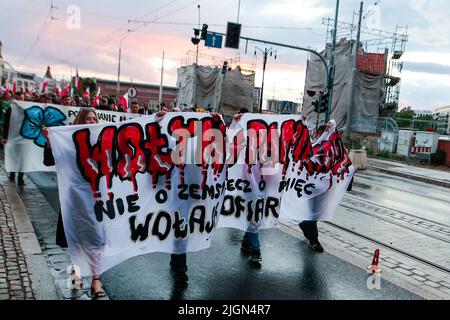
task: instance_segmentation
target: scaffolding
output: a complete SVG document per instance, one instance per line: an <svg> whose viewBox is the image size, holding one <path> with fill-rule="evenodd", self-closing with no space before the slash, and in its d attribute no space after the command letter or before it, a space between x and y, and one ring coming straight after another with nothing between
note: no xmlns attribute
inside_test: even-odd
<svg viewBox="0 0 450 320"><path fill-rule="evenodd" d="M365 56L367 63L373 64L374 59L367 58L367 55L383 54L384 58L384 65L382 74L385 80L386 87L384 104L380 110L380 117L390 117L398 110L401 85L401 76L403 68L403 63L401 59L404 54L408 40L408 27L397 26L395 32L389 32L382 30L365 27L361 26L361 36L360 45L362 45L362 50L360 50L360 61ZM337 26L337 33L338 38L344 38L352 40L356 39L358 25L354 18L352 23L338 21ZM334 26L334 19L328 18L324 18L322 24L327 26L326 44L328 45L331 40L329 36L333 32ZM358 66L360 71L370 74L375 72L369 68L363 68Z"/></svg>

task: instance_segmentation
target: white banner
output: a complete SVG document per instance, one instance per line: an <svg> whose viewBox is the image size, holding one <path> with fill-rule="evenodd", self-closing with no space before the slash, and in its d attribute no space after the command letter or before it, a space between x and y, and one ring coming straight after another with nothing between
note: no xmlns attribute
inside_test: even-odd
<svg viewBox="0 0 450 320"><path fill-rule="evenodd" d="M260 229L275 228L281 216L299 220L329 220L342 199L355 171L339 136L332 125L315 144L311 143L307 127L299 116L244 115L240 121L234 122L227 132L222 119L201 113L169 113L162 120L152 116L109 125L64 126L49 129L50 139L56 163L63 221L73 263L81 267L82 275L99 274L132 257L151 252L181 253L198 251L209 248L215 227L229 227L255 232Z"/></svg>
<svg viewBox="0 0 450 320"><path fill-rule="evenodd" d="M42 128L66 125L71 124L75 119L80 108L49 104L41 104L32 102L14 101L11 105L11 114L8 138L8 142L5 148L5 167L8 172L24 172L55 171L55 167L47 167L43 165L43 153L46 140L42 135ZM97 115L100 123L115 123L139 117L139 115L98 110L96 110Z"/></svg>
<svg viewBox="0 0 450 320"><path fill-rule="evenodd" d="M207 139L203 133L210 128L217 128L225 137L225 126L220 118L213 120L208 114L192 113L167 115L159 124L153 115L120 124L57 127L49 130L51 144L56 163L61 207L66 235L73 263L81 268L83 274L103 272L131 257L151 252L183 253L203 250L210 246L212 233L217 223L225 187L225 175L224 154L220 155L215 164L202 163L199 152L208 160L208 144L205 140L198 142L197 138Z"/></svg>
<svg viewBox="0 0 450 320"><path fill-rule="evenodd" d="M227 189L222 208L219 227L229 227L252 232L262 229L275 228L280 217L298 221L330 221L343 198L355 171L340 135L336 130L334 121L315 143L311 143L308 127L301 116L278 116L245 114L239 122L233 122L227 135L228 141L236 140L241 142L240 151L236 163L227 163Z"/></svg>

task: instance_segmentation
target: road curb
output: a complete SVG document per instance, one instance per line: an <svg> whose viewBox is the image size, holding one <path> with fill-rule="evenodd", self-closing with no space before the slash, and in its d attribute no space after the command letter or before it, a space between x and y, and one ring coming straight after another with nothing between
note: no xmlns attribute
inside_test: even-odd
<svg viewBox="0 0 450 320"><path fill-rule="evenodd" d="M425 177L414 175L387 169L371 165L369 165L368 168L374 171L376 171L408 179L426 183L442 187L449 188L450 188L450 182L443 181L441 180L437 180Z"/></svg>
<svg viewBox="0 0 450 320"><path fill-rule="evenodd" d="M22 249L27 265L30 276L33 291L37 300L60 300L56 286L49 270L46 258L42 250L39 242L37 238L32 224L29 218L25 207L20 197L17 192L16 185L8 181L2 183L7 199L10 204L12 213L19 238L20 245Z"/></svg>

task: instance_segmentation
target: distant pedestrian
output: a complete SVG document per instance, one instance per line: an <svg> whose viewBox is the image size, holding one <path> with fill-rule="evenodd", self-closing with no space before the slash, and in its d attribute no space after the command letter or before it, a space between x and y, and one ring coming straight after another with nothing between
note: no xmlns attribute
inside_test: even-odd
<svg viewBox="0 0 450 320"><path fill-rule="evenodd" d="M154 113L149 109L149 105L148 103L144 103L143 108L139 110L139 114L146 116L147 115L151 115Z"/></svg>

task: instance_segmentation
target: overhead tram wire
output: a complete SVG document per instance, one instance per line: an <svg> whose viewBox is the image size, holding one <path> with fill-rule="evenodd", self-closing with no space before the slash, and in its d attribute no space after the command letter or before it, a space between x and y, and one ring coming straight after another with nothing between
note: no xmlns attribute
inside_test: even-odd
<svg viewBox="0 0 450 320"><path fill-rule="evenodd" d="M370 10L368 10L368 11L364 17L362 19L364 22L366 19L367 18L373 14L374 13ZM378 0L372 5L374 6L378 6L379 4L382 0Z"/></svg>
<svg viewBox="0 0 450 320"><path fill-rule="evenodd" d="M114 31L109 34L106 38L96 41L94 45L89 46L87 49L92 49L99 45L105 44L110 41L114 39L118 38L126 34L131 31L126 27L128 27L129 23L128 22L114 29ZM180 0L174 0L158 8L145 13L137 17L137 19L145 17L151 14L157 13L158 11L162 10L171 5L177 2L182 1ZM83 49L85 50L77 52L76 51L75 56L79 56L83 53L85 53L89 50ZM125 28L127 28L125 32L123 31L118 34L116 34L118 32L124 29Z"/></svg>
<svg viewBox="0 0 450 320"><path fill-rule="evenodd" d="M35 40L32 44L30 48L25 55L20 61L19 59L20 64L21 64L26 61L26 60L33 51L40 40L42 35L45 34L46 31L49 25L53 20L57 20L53 15L53 9L55 8L53 5L53 1L51 1L51 5L49 14L46 17L42 26L39 30Z"/></svg>
<svg viewBox="0 0 450 320"><path fill-rule="evenodd" d="M154 21L150 21L142 25L137 27L134 29L127 29L127 30L123 32L110 37L104 41L99 43L99 45L101 45L105 44L126 34L132 32L136 32L141 29L147 27L148 24L152 24L158 20L155 19ZM174 14L190 6L199 2L199 0L196 0L186 5L175 10L159 18L156 19L159 19L164 18Z"/></svg>

